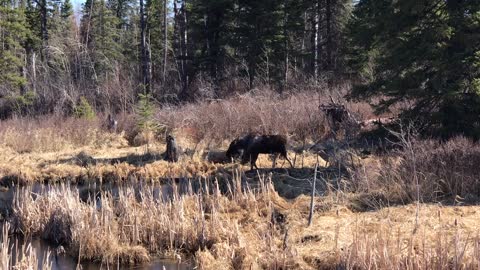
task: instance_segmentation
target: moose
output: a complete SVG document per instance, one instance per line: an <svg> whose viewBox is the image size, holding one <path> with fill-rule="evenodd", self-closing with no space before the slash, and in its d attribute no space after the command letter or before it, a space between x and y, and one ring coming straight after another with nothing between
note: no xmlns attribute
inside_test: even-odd
<svg viewBox="0 0 480 270"><path fill-rule="evenodd" d="M287 139L285 136L279 135L258 135L251 133L243 137L238 138L232 141L226 153L227 158L231 159L241 157L241 163L246 164L249 160L252 171L254 167L258 169L256 162L259 154L276 154L276 156L280 155L286 159L289 163L292 168L294 167L292 163L288 158L286 149Z"/></svg>
<svg viewBox="0 0 480 270"><path fill-rule="evenodd" d="M107 124L106 122L107 129L111 132L112 132L116 133L117 131L118 121L110 114L108 114L107 119Z"/></svg>
<svg viewBox="0 0 480 270"><path fill-rule="evenodd" d="M166 147L166 151L164 155L164 159L169 162L177 162L178 160L179 152L176 141L174 137L170 135L167 135L166 138L166 143L167 143Z"/></svg>

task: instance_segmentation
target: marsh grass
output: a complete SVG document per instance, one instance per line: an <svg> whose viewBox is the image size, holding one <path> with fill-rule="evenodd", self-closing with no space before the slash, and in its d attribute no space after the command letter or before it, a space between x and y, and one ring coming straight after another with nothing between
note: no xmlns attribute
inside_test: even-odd
<svg viewBox="0 0 480 270"><path fill-rule="evenodd" d="M181 146L194 151L175 164L159 160L164 147L162 134L150 134L145 146L134 147L128 144L139 136L133 116L125 115L119 119L119 134L103 131L101 117L91 120L60 118L13 119L0 123L0 146L4 153L0 160L0 174L3 183L10 187L37 182L61 183L34 194L31 185L18 188L10 221L14 232L35 237L41 237L55 244L64 246L68 254L81 260L96 261L106 264L135 264L149 261L157 255L192 261L200 269L479 269L479 206L457 206L478 203L480 149L477 144L462 138L441 142L414 139L390 152L361 158L350 152L339 157L345 172L339 178L338 168L322 168L327 172L319 181L315 207L311 226L307 227L310 198L297 194L288 200L281 196L301 185L309 194L308 181L314 175L304 175L319 159L314 154L302 153L299 175L258 172L256 185L246 185L247 175L239 164L213 164L202 159L202 150L225 149L230 139L250 131L288 134L292 143L303 144L323 138L329 131L317 106L327 100L329 95L298 93L281 97L274 93L247 94L226 100L204 101L179 107L164 107L157 110L155 118L172 132ZM168 200L159 199L152 186L147 184L140 191L128 186L119 190L119 194L104 192L86 202L81 200L78 188L65 183L149 183L179 177L206 179L209 187L197 192L190 189L183 195L174 183ZM362 104L347 104L357 114L369 117L371 112ZM263 155L258 162L260 167L271 167L271 161ZM275 189L273 182L283 182L288 177L285 187ZM2 250L2 264L10 251ZM428 205L424 203L446 203L447 206Z"/></svg>
<svg viewBox="0 0 480 270"><path fill-rule="evenodd" d="M339 204L339 200L330 195L316 199L315 210L311 226L307 226L310 198L305 195L289 201L279 196L273 186L271 177L261 176L257 189L241 183L242 172L237 172L226 193L221 193L217 183L205 181L205 186L211 186L195 193L188 187L185 194L180 194L179 187L174 185L166 199L155 193L154 189L146 184L140 191L130 187L122 188L116 196L107 192L87 202L80 200L77 188L68 186L50 187L48 192L31 193L29 188L23 188L16 199L11 219L13 231L43 238L55 244L64 246L67 253L82 260L100 262L104 264L135 264L150 261L154 256L171 257L192 262L200 269L403 269L437 269L452 268L473 269L478 266L479 238L477 221L480 217L480 212L474 207L444 207L421 204L418 225L414 225L416 206L387 207L373 212L354 212Z"/></svg>
<svg viewBox="0 0 480 270"><path fill-rule="evenodd" d="M351 190L364 197L367 204L369 199L382 201L380 207L390 204L406 204L414 202L433 203L440 202L450 204L474 204L480 201L479 195L480 187L480 169L478 165L480 161L480 146L471 140L461 137L457 137L445 142L440 142L432 140L422 140L416 139L387 155L364 162L354 169L351 174Z"/></svg>
<svg viewBox="0 0 480 270"><path fill-rule="evenodd" d="M148 261L153 253L165 256L179 254L190 257L203 250L217 250L221 247L228 248L222 252L238 253L237 260L241 261L254 254L251 250L247 254L242 231L238 223L240 217L247 214L249 208L249 216L257 221L263 220L256 230L259 235L257 241L273 241L281 236L270 230L269 219L269 208L273 202L272 195L279 199L268 182L262 185L261 191L242 190L239 183L233 183L231 187L232 193L228 196L222 195L217 187L212 192L198 193L189 192L181 197L176 190L171 195L171 200L161 201L154 198L152 189L146 188L139 193L132 188L127 188L119 192L118 197L113 197L109 192L101 195L101 209L97 208L96 202L83 203L79 199L78 190L63 186L52 190L42 195L32 196L27 188L20 192L14 204L14 213L12 217L15 231L35 236L40 236L58 245L64 245L68 253L81 259L110 263L134 264ZM265 253L272 258L277 250L273 244ZM266 243L255 243L260 247ZM269 264L268 259L261 264Z"/></svg>
<svg viewBox="0 0 480 270"><path fill-rule="evenodd" d="M50 251L47 251L43 258L41 262L37 256L37 251L29 244L18 245L13 245L12 241L9 234L10 228L10 224L6 223L1 226L2 233L0 245L0 269L13 269L44 270L48 270L52 269L52 264L50 260Z"/></svg>

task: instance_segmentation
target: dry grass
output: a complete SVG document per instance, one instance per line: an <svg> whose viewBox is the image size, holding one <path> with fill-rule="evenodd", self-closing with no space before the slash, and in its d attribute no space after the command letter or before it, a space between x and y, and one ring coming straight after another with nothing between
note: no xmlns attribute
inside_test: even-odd
<svg viewBox="0 0 480 270"><path fill-rule="evenodd" d="M10 224L2 224L2 236L0 244L0 269L35 270L39 269L48 270L52 269L52 264L50 260L50 252L47 252L44 257L43 261L39 261L37 257L37 252L30 244L26 245L16 246L12 245L11 240L9 237Z"/></svg>
<svg viewBox="0 0 480 270"><path fill-rule="evenodd" d="M190 138L195 142L205 141L207 145L213 144L237 137L251 131L267 134L285 134L290 136L293 141L302 142L306 140L316 141L325 136L328 131L324 115L319 108L321 104L330 102L330 95L337 95L346 92L345 88L330 92L324 91L316 93L308 92L303 92L282 96L275 92L263 91L255 91L226 100L205 101L178 107L166 107L158 111L157 116L158 121L176 130L180 133ZM366 102L357 104L345 102L348 108L360 118L368 118L372 117L372 111Z"/></svg>
<svg viewBox="0 0 480 270"><path fill-rule="evenodd" d="M0 124L0 144L18 153L41 152L56 152L74 149L79 147L88 146L101 148L126 146L126 141L103 130L102 127L102 121L100 118L91 120L72 118L68 118L51 115L46 117L34 118L19 118L2 121Z"/></svg>
<svg viewBox="0 0 480 270"><path fill-rule="evenodd" d="M171 200L159 201L154 198L152 189L147 188L138 194L131 188L122 189L117 199L107 194L101 196L101 210L93 203L81 203L76 188L60 187L33 199L27 188L17 198L13 218L14 229L30 235L37 235L65 246L68 253L84 260L93 260L112 263L134 263L146 261L156 254L177 257L193 257L199 269L326 269L340 268L349 269L442 269L449 268L475 269L480 262L478 257L480 208L476 206L462 207L446 207L431 205L421 205L417 223L415 217L416 207L412 205L397 207L388 207L372 212L354 212L335 203L335 199L331 196L316 199L316 207L312 225L307 227L309 197L301 196L292 201L283 200L275 191L269 179L264 179L257 191L246 189L241 190L239 179L231 186L232 194L222 195L217 188L212 193L186 194L182 196L175 194Z"/></svg>
<svg viewBox="0 0 480 270"><path fill-rule="evenodd" d="M156 115L159 123L168 127L186 153L181 163L172 165L158 160L165 148L163 131L156 134L148 132L139 133L134 115L119 115L118 133L106 132L104 115L92 120L53 116L34 118L18 118L0 122L0 148L3 154L0 158L0 178L8 183L12 182L29 183L37 181L62 182L66 180L76 182L91 180L109 181L144 180L156 181L161 178L208 175L226 166L208 163L202 158L205 151L225 150L232 139L249 131L257 131L267 133L281 133L289 136L289 142L292 148L298 149L323 137L328 132L323 115L317 107L324 102L328 102L329 96L326 92L319 93L303 92L282 96L265 90L247 94L226 100L212 101L205 101L180 107L165 107L158 109ZM297 164L303 166L313 166L316 159L313 154L306 154ZM371 114L365 104L347 104L354 110L367 115ZM269 161L260 160L260 166L267 167L271 166ZM296 154L291 153L291 159ZM313 161L309 163L304 160Z"/></svg>
<svg viewBox="0 0 480 270"><path fill-rule="evenodd" d="M84 260L130 264L148 261L156 255L190 258L202 269L478 269L480 254L477 222L480 217L480 208L476 206L445 206L422 204L433 202L453 204L478 203L480 186L478 182L480 149L478 145L462 138L444 142L405 140L400 149L380 156L372 155L364 159L349 153L337 163L345 167L343 176L324 174L318 185L324 196L316 198L313 222L308 228L309 197L301 196L288 200L281 196L298 187L309 190L309 176L291 170L289 175L272 174L268 177L261 175L254 188L246 188L243 181L253 182L241 173L232 173L243 168L237 164L213 164L203 159L203 152L213 149L226 149L230 139L249 131L289 134L291 145L302 145L324 137L328 131L317 105L328 100L328 95L300 93L282 97L269 93L243 95L229 100L206 101L181 107L166 107L157 111L156 116L159 122L170 127L179 144L187 152L179 163L168 163L159 159L165 148L162 134L138 134L131 116L124 116L119 120L119 134L104 132L100 118L92 121L60 118L17 119L0 122L0 176L5 183L59 182L63 183L154 182L179 177L216 179L219 185L227 185L227 179L233 179L225 194L217 187L208 192L177 194L169 201L159 201L150 186L138 192L132 187L121 189L118 197L106 192L101 194L101 209L93 202L82 202L77 187L64 185L49 187L51 191L32 196L29 185L18 192L11 219L15 232L41 237L64 246L69 254ZM296 167L313 167L318 160L315 154L296 155ZM364 104L347 104L364 119L372 114ZM256 165L269 168L273 162L263 154ZM148 143L137 147L130 145L134 141Z"/></svg>

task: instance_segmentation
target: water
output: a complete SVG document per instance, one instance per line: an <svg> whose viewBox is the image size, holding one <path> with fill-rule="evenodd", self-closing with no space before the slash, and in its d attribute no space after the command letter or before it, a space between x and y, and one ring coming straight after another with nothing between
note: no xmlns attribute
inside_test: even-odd
<svg viewBox="0 0 480 270"><path fill-rule="evenodd" d="M77 268L77 260L72 257L64 255L56 255L53 247L43 240L37 238L26 241L19 237L12 237L10 240L13 259L12 261L15 261L17 247L30 244L34 248L40 267L42 262L49 251L50 251L50 256L49 258L52 266L52 270L72 270ZM86 270L115 269L119 269L123 270L130 269L159 270L188 270L193 269L193 266L185 263L179 263L172 260L168 260L157 258L146 264L139 264L131 266L119 265L109 265L93 262L80 262L81 269Z"/></svg>
<svg viewBox="0 0 480 270"><path fill-rule="evenodd" d="M70 188L78 188L79 192L79 196L82 201L95 200L98 208L101 208L100 194L104 192L109 192L112 196L117 197L122 188L133 187L135 194L140 194L143 189L151 189L154 199L161 201L166 201L170 200L175 190L180 194L184 194L188 192L196 192L203 187L196 182L192 185L189 179L181 179L174 184L148 184L140 182L129 184L106 184L100 185L95 183L91 183L86 185L71 185ZM75 258L65 255L57 255L53 246L41 239L37 238L25 240L19 236L10 238L12 260L15 261L17 248L30 244L34 248L40 267L48 251L50 251L50 260L52 263L52 269L57 270L67 270L76 269L78 263ZM154 258L149 263L131 266L121 265L107 265L96 262L81 262L80 265L82 270L117 269L137 269L182 270L193 269L193 265L186 263L179 263L175 261L158 258ZM11 211L12 204L14 199L17 194L17 187L11 187L0 189L0 214L7 216ZM30 194L34 197L60 187L59 185L47 185L35 183L30 188ZM141 200L140 196L136 199ZM0 219L0 228L2 223Z"/></svg>

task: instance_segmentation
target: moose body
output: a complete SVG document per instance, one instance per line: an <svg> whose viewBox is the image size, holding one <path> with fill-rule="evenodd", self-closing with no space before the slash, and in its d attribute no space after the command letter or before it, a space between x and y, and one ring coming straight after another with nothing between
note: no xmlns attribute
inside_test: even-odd
<svg viewBox="0 0 480 270"><path fill-rule="evenodd" d="M177 145L174 137L170 135L167 135L166 140L167 145L166 148L165 156L165 160L169 162L177 162L178 160L178 155L179 153Z"/></svg>
<svg viewBox="0 0 480 270"><path fill-rule="evenodd" d="M275 154L280 155L286 159L293 169L293 164L288 158L286 148L287 140L285 136L277 135L261 135L249 134L245 136L237 139L232 142L229 147L226 154L228 158L232 158L237 157L241 155L241 163L246 164L249 160L252 171L254 167L258 169L256 162L259 154Z"/></svg>
<svg viewBox="0 0 480 270"><path fill-rule="evenodd" d="M107 119L107 129L111 132L112 132L116 133L117 131L118 121L110 114L108 114Z"/></svg>
<svg viewBox="0 0 480 270"><path fill-rule="evenodd" d="M254 140L258 135L253 133L249 133L249 134L240 138L236 138L236 139L232 141L226 153L227 158L231 160L233 158L238 158L242 156L244 152L248 147Z"/></svg>

